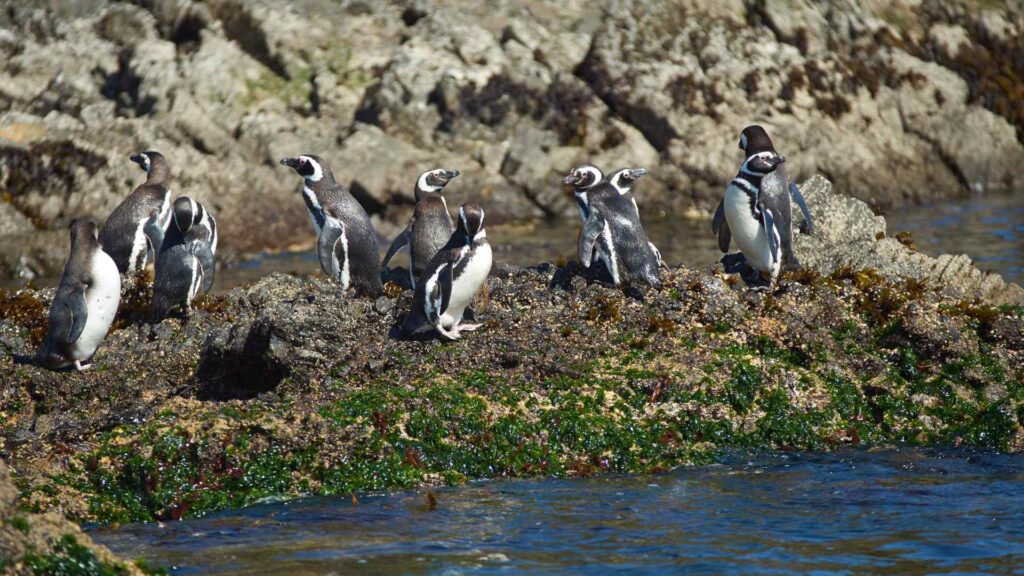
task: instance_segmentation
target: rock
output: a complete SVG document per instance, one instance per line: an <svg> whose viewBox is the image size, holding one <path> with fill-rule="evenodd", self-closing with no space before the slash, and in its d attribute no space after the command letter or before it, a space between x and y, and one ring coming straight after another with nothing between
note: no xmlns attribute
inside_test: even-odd
<svg viewBox="0 0 1024 576"><path fill-rule="evenodd" d="M892 281L910 277L921 280L949 297L970 300L978 299L995 304L1024 305L1024 289L1015 284L1006 282L997 274L983 272L974 266L967 255L944 255L933 258L906 247L894 238L885 237L886 231L884 218L875 215L866 204L851 198L832 193L831 184L821 176L815 176L800 186L808 207L815 219L815 235L796 234L794 240L795 252L802 265L815 269L823 274L830 274L839 268L861 269L870 268ZM794 205L794 221L800 221L799 212Z"/></svg>
<svg viewBox="0 0 1024 576"><path fill-rule="evenodd" d="M0 14L0 185L18 211L48 232L62 231L75 216L101 222L140 178L125 156L144 148L158 148L173 160L174 190L200 199L218 213L224 257L310 244L305 212L278 158L305 152L323 155L387 232L405 224L414 177L429 166L450 165L464 173L451 189L451 204L482 200L492 221L573 214L575 208L557 178L574 163L590 160L609 170L630 164L652 169L640 187L644 210L658 213L709 212L737 167L736 134L751 121L767 125L798 179L826 172L839 188L878 207L971 191L1021 188L1024 123L1018 77L1001 67L1000 55L1017 55L1024 29L1016 3L978 8L970 2L819 3L802 0L653 2L649 0L611 0L599 10L584 2L483 2L471 5L413 3L145 0L129 3L95 0L67 3L28 0ZM0 243L0 275L58 273L63 243Z"/></svg>
<svg viewBox="0 0 1024 576"><path fill-rule="evenodd" d="M85 565L112 573L139 576L145 573L134 564L122 560L113 554L105 547L96 544L77 526L56 512L42 514L23 512L17 505L19 492L12 479L10 469L4 461L0 460L0 557L6 574L14 576L36 574L57 573L60 567L70 565L81 566Z"/></svg>

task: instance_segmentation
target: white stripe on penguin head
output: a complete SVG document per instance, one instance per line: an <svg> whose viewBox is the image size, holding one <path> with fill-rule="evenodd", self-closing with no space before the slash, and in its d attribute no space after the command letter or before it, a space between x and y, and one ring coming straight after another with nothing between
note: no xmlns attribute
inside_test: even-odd
<svg viewBox="0 0 1024 576"><path fill-rule="evenodd" d="M311 182L316 182L320 181L323 177L323 172L322 168L318 162L307 156L301 156L299 157L309 163L313 168L313 174L303 177L307 180Z"/></svg>
<svg viewBox="0 0 1024 576"><path fill-rule="evenodd" d="M421 190L429 192L435 192L444 188L442 186L428 184L427 179L430 175L438 173L443 171L443 169L437 169L428 171L421 174L417 182L417 187Z"/></svg>

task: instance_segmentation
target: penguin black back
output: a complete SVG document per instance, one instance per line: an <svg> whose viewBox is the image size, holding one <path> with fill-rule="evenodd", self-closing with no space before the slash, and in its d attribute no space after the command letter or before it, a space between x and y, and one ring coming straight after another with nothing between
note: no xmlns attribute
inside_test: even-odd
<svg viewBox="0 0 1024 576"><path fill-rule="evenodd" d="M380 261L376 234L366 211L351 194L336 181L330 168L321 157L314 155L302 155L297 157L281 159L281 164L292 168L303 177L302 195L318 235L318 253L322 270L331 277L339 281L343 289L354 287L359 292L374 296L379 295L383 289L380 276Z"/></svg>
<svg viewBox="0 0 1024 576"><path fill-rule="evenodd" d="M155 151L148 151L130 156L131 160L147 173L147 179L113 210L100 231L99 241L103 248L113 259L121 274L133 273L145 265L148 249L158 251L163 242L163 233L169 217L170 169L163 155Z"/></svg>

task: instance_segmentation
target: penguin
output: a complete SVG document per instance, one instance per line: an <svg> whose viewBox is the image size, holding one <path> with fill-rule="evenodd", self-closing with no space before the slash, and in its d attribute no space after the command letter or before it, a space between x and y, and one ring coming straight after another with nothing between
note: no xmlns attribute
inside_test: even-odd
<svg viewBox="0 0 1024 576"><path fill-rule="evenodd" d="M634 279L639 279L653 287L660 287L659 269L660 256L642 228L638 212L631 199L606 180L602 181L586 190L586 210L580 210L586 217L579 238L579 260L587 269L597 260L603 261L616 286Z"/></svg>
<svg viewBox="0 0 1024 576"><path fill-rule="evenodd" d="M791 185L784 167L785 158L777 153L766 130L758 125L750 125L741 132L739 145L746 157L737 175L728 186L723 199L716 209L712 224L712 232L717 235L720 249L727 253L733 235L753 273L744 277L749 281L755 281L760 277L766 277L773 286L782 268L797 269L800 265L792 250L791 194L795 197L805 216L809 229L813 229L813 222L798 189Z"/></svg>
<svg viewBox="0 0 1024 576"><path fill-rule="evenodd" d="M620 195L630 200L639 219L639 211L638 206L632 191L637 180L649 172L643 168L624 168L615 171L608 179L610 184L618 191ZM660 251L656 247L648 238L648 244L653 251L657 259L657 263L659 268L664 266Z"/></svg>
<svg viewBox="0 0 1024 576"><path fill-rule="evenodd" d="M74 220L70 226L71 250L53 302L50 309L48 333L36 356L41 364L51 369L62 369L73 365L80 372L90 367L89 362L109 330L118 310L121 287L121 277L114 259L100 247L95 223L85 220Z"/></svg>
<svg viewBox="0 0 1024 576"><path fill-rule="evenodd" d="M599 184L604 180L604 174L596 165L585 163L573 167L570 172L562 181L563 185L572 185L574 188L574 195L582 221L586 222L589 212L589 202L588 191Z"/></svg>
<svg viewBox="0 0 1024 576"><path fill-rule="evenodd" d="M149 250L156 254L163 242L163 233L170 220L170 169L163 155L154 151L147 151L130 156L131 161L139 165L147 174L147 180L135 189L110 215L100 231L99 241L104 251L113 258L121 274L130 276L145 268Z"/></svg>
<svg viewBox="0 0 1024 576"><path fill-rule="evenodd" d="M333 173L321 157L313 155L303 155L293 158L284 158L279 162L294 169L303 179L302 194L318 237L317 250L321 268L327 275L339 282L344 294L351 286L359 293L376 296L382 293L379 253L377 239L368 214L353 196L335 180Z"/></svg>
<svg viewBox="0 0 1024 576"><path fill-rule="evenodd" d="M172 222L165 232L163 243L156 258L152 305L152 316L157 323L175 309L180 309L188 316L192 300L199 294L209 292L213 285L215 273L215 254L217 242L217 228L215 219L203 205L186 196L175 199L172 210Z"/></svg>
<svg viewBox="0 0 1024 576"><path fill-rule="evenodd" d="M408 246L410 254L410 284L415 290L416 280L436 253L444 246L454 231L454 225L451 219L446 202L442 194L444 188L454 178L460 175L458 170L434 169L422 173L417 180L414 191L416 206L412 219L400 235L394 239L383 260L382 267L386 267L395 254Z"/></svg>
<svg viewBox="0 0 1024 576"><path fill-rule="evenodd" d="M452 340L460 338L461 332L476 330L481 325L461 323L466 309L487 280L492 264L492 253L483 224L484 212L480 205L468 202L460 208L457 228L445 245L431 260L417 283L412 310L403 322L402 331L409 336L435 330L445 339Z"/></svg>

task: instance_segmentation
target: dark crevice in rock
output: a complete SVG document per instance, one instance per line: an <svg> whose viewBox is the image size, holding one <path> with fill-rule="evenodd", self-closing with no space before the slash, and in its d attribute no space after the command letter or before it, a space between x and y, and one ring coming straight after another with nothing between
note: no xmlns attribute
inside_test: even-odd
<svg viewBox="0 0 1024 576"><path fill-rule="evenodd" d="M227 329L215 333L208 338L196 375L197 385L194 392L197 399L221 401L233 399L250 399L275 389L286 374L285 366L273 355L274 340L270 318L265 317L255 322L234 325Z"/></svg>
<svg viewBox="0 0 1024 576"><path fill-rule="evenodd" d="M410 6L403 10L401 17L404 24L409 27L413 26L419 22L423 18L427 15L426 12L419 8L414 6Z"/></svg>
<svg viewBox="0 0 1024 576"><path fill-rule="evenodd" d="M594 41L592 40L590 49L584 60L574 71L574 75L588 85L595 95L604 102L615 116L636 128L657 151L664 153L672 139L679 138L679 135L667 120L648 108L636 106L622 106L618 98L625 98L621 86L613 86L614 82L603 74L596 60Z"/></svg>
<svg viewBox="0 0 1024 576"><path fill-rule="evenodd" d="M216 4L215 15L222 23L226 36L237 43L248 54L282 78L291 79L287 69L283 62L271 52L268 42L261 28L261 23L248 12L244 4L232 2L228 2L221 4Z"/></svg>
<svg viewBox="0 0 1024 576"><path fill-rule="evenodd" d="M119 115L128 115L129 110L135 117L148 115L152 113L156 103L154 97L140 97L141 78L133 69L131 63L135 50L131 48L123 48L118 55L118 71L104 76L101 94L105 97L114 101Z"/></svg>

